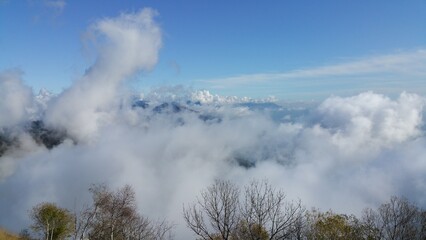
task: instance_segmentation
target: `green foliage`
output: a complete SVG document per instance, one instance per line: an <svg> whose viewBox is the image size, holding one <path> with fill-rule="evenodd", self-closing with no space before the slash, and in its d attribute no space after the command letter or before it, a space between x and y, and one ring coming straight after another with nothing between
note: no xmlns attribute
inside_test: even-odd
<svg viewBox="0 0 426 240"><path fill-rule="evenodd" d="M62 239L68 236L73 232L74 226L74 216L66 209L61 208L52 203L41 203L34 207L33 208L30 214L31 219L33 220L33 224L31 227L34 231L39 233L43 235L45 240Z"/></svg>

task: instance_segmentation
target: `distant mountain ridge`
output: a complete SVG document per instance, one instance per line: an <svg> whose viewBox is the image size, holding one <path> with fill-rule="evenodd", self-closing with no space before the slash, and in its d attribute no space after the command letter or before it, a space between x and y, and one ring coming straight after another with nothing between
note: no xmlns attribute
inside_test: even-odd
<svg viewBox="0 0 426 240"><path fill-rule="evenodd" d="M222 108L237 109L244 109L255 112L260 111L271 115L278 122L290 120L288 116L295 113L300 115L304 113L296 110L283 107L273 102L262 101L256 100L220 97L205 91L201 92L199 91L187 96L179 97L165 98L163 102L160 96L156 94L154 98L149 96L145 98L135 98L129 104L132 111L140 112L150 117L147 119L151 119L156 115L176 115L178 124L185 124L185 121L179 116L182 114L193 114L201 121L207 124L215 124L220 123L224 120L221 111ZM39 145L43 145L49 150L63 143L67 139L71 139L75 144L77 141L68 135L66 130L51 126L46 124L43 119L44 113L48 107L49 101L56 96L43 88L35 98L39 105L37 109L26 123L20 127L6 127L0 128L0 157L5 154L11 149L20 147L18 135L23 133L28 135Z"/></svg>

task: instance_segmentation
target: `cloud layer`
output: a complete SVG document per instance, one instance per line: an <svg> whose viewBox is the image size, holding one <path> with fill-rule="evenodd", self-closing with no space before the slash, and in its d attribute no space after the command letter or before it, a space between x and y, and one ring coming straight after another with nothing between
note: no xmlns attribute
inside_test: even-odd
<svg viewBox="0 0 426 240"><path fill-rule="evenodd" d="M165 217L176 223L176 236L183 238L189 234L182 222L181 209L183 203L192 202L202 188L212 183L215 178L231 179L241 186L252 179L269 179L274 186L281 188L292 198L300 198L307 206L358 214L364 207L373 206L386 200L392 195L402 195L426 207L425 144L422 113L425 99L417 95L402 93L398 99L393 100L382 95L367 92L356 96L345 98L335 97L327 99L316 107L307 109L280 107L271 110L258 103L242 104L217 102L203 103L193 97L201 94L193 93L192 98L176 97L170 102L170 95L162 102L156 93L151 100L148 95L139 105L126 104L121 106L111 105L109 111L114 113L112 119L108 114L101 117L107 118L102 127L97 128L90 141L66 141L51 150L45 148L34 143L25 151L17 149L1 157L3 165L6 161L14 161L13 171L4 177L0 185L2 213L9 217L0 219L0 225L11 227L28 225L27 210L37 203L43 201L54 201L72 209L89 201L87 189L92 183L104 182L113 187L118 187L128 183L134 186L141 211L154 219ZM282 117L273 119L275 113Z"/></svg>

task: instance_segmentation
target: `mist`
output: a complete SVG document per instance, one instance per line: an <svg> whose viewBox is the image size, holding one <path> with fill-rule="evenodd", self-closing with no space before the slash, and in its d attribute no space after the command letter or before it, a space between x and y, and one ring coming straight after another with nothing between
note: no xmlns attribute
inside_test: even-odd
<svg viewBox="0 0 426 240"><path fill-rule="evenodd" d="M73 211L90 202L89 188L91 184L105 183L113 189L128 184L134 187L141 213L153 219L167 219L176 225L173 231L178 240L192 236L183 223L182 205L195 200L200 191L218 178L228 179L241 186L253 179L268 179L274 187L283 189L290 199L300 198L305 206L359 215L364 207L375 207L393 195L403 196L426 208L426 144L423 114L425 101L424 96L403 92L395 99L371 91L348 97L334 96L316 104L286 104L275 99L255 99L216 95L204 90L195 90L183 87L166 87L138 94L127 87L130 78L141 71L151 71L157 62L162 43L162 32L155 20L156 10L145 9L134 13L124 13L116 17L99 20L86 30L96 45L97 58L84 75L59 94L36 93L23 83L21 70L7 70L0 73L0 213L0 225L16 231L29 226L28 210L38 203L45 201L54 202Z"/></svg>

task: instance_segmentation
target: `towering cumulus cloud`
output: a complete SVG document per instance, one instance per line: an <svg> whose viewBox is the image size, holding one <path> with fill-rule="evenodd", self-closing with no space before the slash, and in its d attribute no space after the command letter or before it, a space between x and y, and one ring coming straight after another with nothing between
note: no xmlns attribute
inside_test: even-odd
<svg viewBox="0 0 426 240"><path fill-rule="evenodd" d="M72 137L82 140L87 140L110 117L112 106L117 104L117 90L123 81L140 70L151 70L157 62L159 50L161 46L161 31L153 19L157 12L151 9L144 9L134 14L121 14L118 18L105 19L97 22L90 27L89 34L94 36L95 45L98 51L98 57L93 65L87 70L85 75L59 96L56 100L52 102L46 114L46 119L49 124L66 129Z"/></svg>

